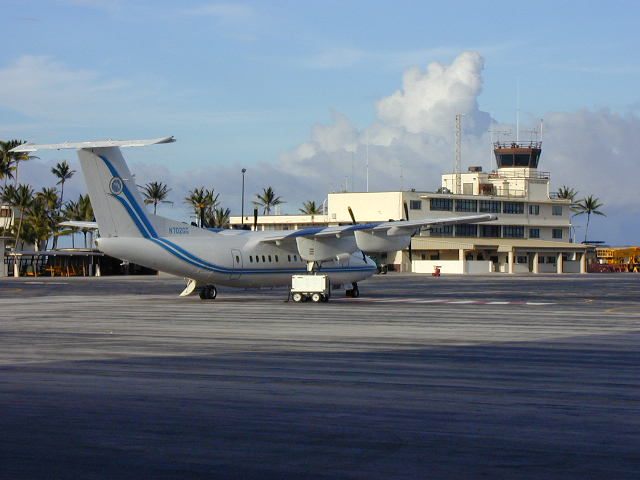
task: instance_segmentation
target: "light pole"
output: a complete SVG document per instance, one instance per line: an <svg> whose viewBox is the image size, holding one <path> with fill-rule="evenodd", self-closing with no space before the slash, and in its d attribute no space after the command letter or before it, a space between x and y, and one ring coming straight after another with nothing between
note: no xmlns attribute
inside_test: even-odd
<svg viewBox="0 0 640 480"><path fill-rule="evenodd" d="M245 182L245 178L246 168L242 168L241 173L242 171L242 195L241 193L242 200L241 211L242 221L241 223L244 227L244 200Z"/></svg>

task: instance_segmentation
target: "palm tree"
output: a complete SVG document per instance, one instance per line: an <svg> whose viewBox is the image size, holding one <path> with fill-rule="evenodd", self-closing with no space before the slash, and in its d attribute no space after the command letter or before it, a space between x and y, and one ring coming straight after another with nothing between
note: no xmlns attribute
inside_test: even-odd
<svg viewBox="0 0 640 480"><path fill-rule="evenodd" d="M26 161L40 158L27 152L9 152L13 161L15 165L15 169L14 182L17 187L18 183L18 175L19 163L22 161ZM14 139L7 142L10 147L9 150L26 143L26 141L22 140L18 140Z"/></svg>
<svg viewBox="0 0 640 480"><path fill-rule="evenodd" d="M230 214L231 212L229 208L219 207L221 208L208 209L207 214L207 222L208 224L218 228L228 228L230 223Z"/></svg>
<svg viewBox="0 0 640 480"><path fill-rule="evenodd" d="M575 204L575 208L577 212L576 216L577 215L587 214L587 224L586 224L584 240L586 243L591 214L606 216L603 212L599 210L604 204L600 203L598 198L593 196L594 195L589 195Z"/></svg>
<svg viewBox="0 0 640 480"><path fill-rule="evenodd" d="M570 200L573 204L574 200L578 193L574 188L569 187L565 185L563 185L558 189L557 194L557 198Z"/></svg>
<svg viewBox="0 0 640 480"><path fill-rule="evenodd" d="M185 203L191 205L198 219L198 226L202 228L206 227L205 216L206 210L215 208L217 206L219 194L214 195L214 190L209 190L201 187L199 188L195 188L187 193L190 193L185 199Z"/></svg>
<svg viewBox="0 0 640 480"><path fill-rule="evenodd" d="M90 199L88 194L84 195L80 194L78 201L78 208L79 218L77 220L90 222L95 221L95 216L92 207ZM81 230L84 236L84 248L88 248L87 245L87 234L90 230L83 227Z"/></svg>
<svg viewBox="0 0 640 480"><path fill-rule="evenodd" d="M263 207L263 214L269 215L271 211L271 208L285 202L280 197L275 195L275 194L271 186L263 189L263 194L256 194L256 199L253 203L254 205Z"/></svg>
<svg viewBox="0 0 640 480"><path fill-rule="evenodd" d="M29 222L41 227L39 232L44 230L47 234L40 234L36 237L38 241L44 241L44 249L46 250L49 235L53 236L53 245L55 249L57 237L57 226L60 220L60 204L57 190L53 187L48 188L43 188L36 194L34 204L31 209L29 217Z"/></svg>
<svg viewBox="0 0 640 480"><path fill-rule="evenodd" d="M33 196L34 192L31 186L24 184L20 184L12 190L11 198L8 198L8 203L12 206L18 209L20 217L15 239L15 249L17 250L19 243L24 217L25 211L30 208L33 202Z"/></svg>
<svg viewBox="0 0 640 480"><path fill-rule="evenodd" d="M70 200L65 203L62 213L62 217L66 220L78 220L82 217L80 209L78 202ZM75 248L75 233L77 233L78 229L74 227L70 228L72 243L72 248Z"/></svg>
<svg viewBox="0 0 640 480"><path fill-rule="evenodd" d="M9 151L16 146L10 141L0 141L0 179L4 179L4 186L8 185L7 184L7 180L14 177L13 173L15 169L13 153Z"/></svg>
<svg viewBox="0 0 640 480"><path fill-rule="evenodd" d="M61 185L61 191L59 201L59 209L63 208L62 207L64 194L64 186L65 182L71 178L76 172L75 170L72 170L66 160L56 164L56 166L51 168L51 172L58 178L56 185Z"/></svg>
<svg viewBox="0 0 640 480"><path fill-rule="evenodd" d="M153 214L156 215L157 207L158 203L173 203L166 200L168 194L171 190L167 185L161 182L155 182L155 181L146 184L143 188L144 204L153 204Z"/></svg>
<svg viewBox="0 0 640 480"><path fill-rule="evenodd" d="M299 209L300 212L307 215L317 215L323 213L321 208L318 204L317 206L315 201L310 200L310 201L303 202L303 208Z"/></svg>

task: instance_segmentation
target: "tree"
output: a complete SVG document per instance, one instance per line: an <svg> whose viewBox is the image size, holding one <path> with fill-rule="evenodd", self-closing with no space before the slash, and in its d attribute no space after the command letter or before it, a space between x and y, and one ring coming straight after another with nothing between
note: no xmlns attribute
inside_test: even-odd
<svg viewBox="0 0 640 480"><path fill-rule="evenodd" d="M56 166L51 168L52 174L59 178L55 185L60 185L61 189L58 206L57 207L58 213L57 211L58 217L61 213L64 200L64 188L65 182L71 178L76 173L75 170L72 170L66 160L56 164ZM53 248L55 249L57 246L58 235L56 235L54 230Z"/></svg>
<svg viewBox="0 0 640 480"><path fill-rule="evenodd" d="M6 180L14 178L13 172L15 171L14 158L14 154L10 150L16 146L12 141L0 141L0 179L4 179L4 186L8 185Z"/></svg>
<svg viewBox="0 0 640 480"><path fill-rule="evenodd" d="M30 225L34 228L35 234L34 242L40 247L40 243L44 242L44 249L46 249L49 235L53 237L55 246L57 235L57 226L60 220L59 207L59 199L57 191L53 186L49 188L43 188L36 193L34 201L30 209L28 220Z"/></svg>
<svg viewBox="0 0 640 480"><path fill-rule="evenodd" d="M15 165L15 169L14 182L17 187L18 183L18 175L19 163L22 162L34 159L40 158L27 152L9 152L12 158ZM9 140L8 143L11 149L26 143L26 141L22 140Z"/></svg>
<svg viewBox="0 0 640 480"><path fill-rule="evenodd" d="M231 212L229 208L219 207L221 208L208 209L207 214L207 224L219 228L228 228L230 223L230 214Z"/></svg>
<svg viewBox="0 0 640 480"><path fill-rule="evenodd" d="M81 217L76 220L91 222L95 221L95 217L90 200L89 195L84 195L80 194L78 201L78 209L79 217ZM87 243L87 234L91 229L82 228L81 230L84 236L84 248L88 248Z"/></svg>
<svg viewBox="0 0 640 480"><path fill-rule="evenodd" d="M262 194L256 194L256 200L252 203L257 206L263 207L263 214L269 215L271 212L271 208L286 202L284 202L280 197L275 195L275 193L270 185L269 187L263 189Z"/></svg>
<svg viewBox="0 0 640 480"><path fill-rule="evenodd" d="M66 181L73 177L76 172L75 170L72 170L66 160L56 164L56 166L51 168L51 172L58 178L56 185L61 185L61 191L59 201L59 209L61 209L64 199L64 185Z"/></svg>
<svg viewBox="0 0 640 480"><path fill-rule="evenodd" d="M205 214L207 209L213 209L217 206L219 194L214 195L214 189L210 190L200 187L189 191L189 195L185 199L185 203L191 205L198 219L198 226L202 228L206 227Z"/></svg>
<svg viewBox="0 0 640 480"><path fill-rule="evenodd" d="M316 215L321 214L323 213L321 207L317 205L315 201L309 200L310 201L303 202L303 208L300 208L299 211L304 214L309 215Z"/></svg>
<svg viewBox="0 0 640 480"><path fill-rule="evenodd" d="M155 181L146 184L143 188L144 203L147 205L149 204L153 204L153 214L156 215L157 209L157 205L160 203L173 203L166 200L168 194L171 190L167 185L161 182L155 182Z"/></svg>
<svg viewBox="0 0 640 480"><path fill-rule="evenodd" d="M71 201L66 202L63 208L62 213L62 217L65 220L80 220L81 216L82 216L78 202L70 200ZM72 244L72 248L75 248L75 235L78 231L78 229L72 226L67 232L71 233Z"/></svg>
<svg viewBox="0 0 640 480"><path fill-rule="evenodd" d="M18 209L19 215L19 221L14 243L16 251L19 244L25 212L25 211L30 208L33 202L33 196L34 192L31 186L25 184L21 184L11 189L9 194L6 198L9 205ZM4 189L6 195L7 188Z"/></svg>
<svg viewBox="0 0 640 480"><path fill-rule="evenodd" d="M564 199L569 200L573 203L578 193L574 188L569 187L565 185L563 185L558 189L557 193L557 197L560 199Z"/></svg>
<svg viewBox="0 0 640 480"><path fill-rule="evenodd" d="M586 242L587 238L589 225L590 221L591 214L605 216L603 212L598 210L604 205L598 201L600 200L592 195L589 195L575 204L575 208L577 212L576 216L577 215L587 214L587 224L586 224L584 241Z"/></svg>

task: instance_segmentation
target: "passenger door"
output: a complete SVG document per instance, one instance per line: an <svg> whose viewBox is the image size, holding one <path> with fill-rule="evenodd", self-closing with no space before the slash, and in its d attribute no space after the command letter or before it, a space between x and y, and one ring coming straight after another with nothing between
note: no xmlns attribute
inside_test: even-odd
<svg viewBox="0 0 640 480"><path fill-rule="evenodd" d="M243 260L241 251L236 249L232 249L231 252L232 259L233 271L230 276L231 279L236 279L240 277L243 266Z"/></svg>

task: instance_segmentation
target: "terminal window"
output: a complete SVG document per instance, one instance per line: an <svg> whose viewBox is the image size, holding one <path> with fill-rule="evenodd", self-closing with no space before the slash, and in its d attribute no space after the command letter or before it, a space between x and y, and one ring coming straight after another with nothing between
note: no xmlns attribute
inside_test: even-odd
<svg viewBox="0 0 640 480"><path fill-rule="evenodd" d="M453 207L453 203L452 199L446 198L430 198L430 210L435 211L452 211Z"/></svg>
<svg viewBox="0 0 640 480"><path fill-rule="evenodd" d="M557 216L561 216L563 213L563 207L560 205L553 205L552 208L552 215Z"/></svg>
<svg viewBox="0 0 640 480"><path fill-rule="evenodd" d="M444 225L440 226L437 226L431 227L430 232L430 236L438 237L443 236L452 236L453 234L453 225Z"/></svg>
<svg viewBox="0 0 640 480"><path fill-rule="evenodd" d="M524 212L524 203L520 202L504 202L503 205L503 213L508 214L523 214Z"/></svg>
<svg viewBox="0 0 640 480"><path fill-rule="evenodd" d="M505 238L523 238L524 236L524 226L510 226L506 225L508 226L503 226L502 230L504 239Z"/></svg>
<svg viewBox="0 0 640 480"><path fill-rule="evenodd" d="M500 209L501 205L499 201L481 200L479 204L479 211L483 213L500 213Z"/></svg>
<svg viewBox="0 0 640 480"><path fill-rule="evenodd" d="M455 226L456 236L467 237L477 237L477 225L473 224L460 224Z"/></svg>
<svg viewBox="0 0 640 480"><path fill-rule="evenodd" d="M422 204L421 200L411 200L409 203L409 208L412 210L421 210L422 208Z"/></svg>
<svg viewBox="0 0 640 480"><path fill-rule="evenodd" d="M537 228L530 228L529 231L529 238L540 238L540 230Z"/></svg>
<svg viewBox="0 0 640 480"><path fill-rule="evenodd" d="M532 215L539 215L540 207L539 205L529 205L529 214Z"/></svg>
<svg viewBox="0 0 640 480"><path fill-rule="evenodd" d="M562 239L563 237L563 233L561 228L556 228L552 229L552 237L555 239Z"/></svg>
<svg viewBox="0 0 640 480"><path fill-rule="evenodd" d="M455 211L460 212L477 212L477 200L455 200Z"/></svg>
<svg viewBox="0 0 640 480"><path fill-rule="evenodd" d="M499 225L481 225L480 228L480 235L481 237L490 238L498 238L500 237L501 229Z"/></svg>

